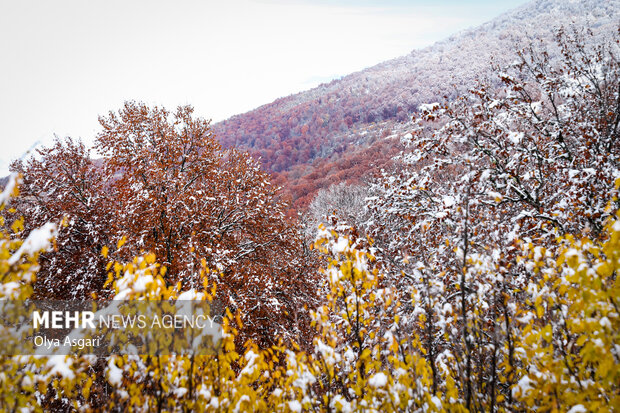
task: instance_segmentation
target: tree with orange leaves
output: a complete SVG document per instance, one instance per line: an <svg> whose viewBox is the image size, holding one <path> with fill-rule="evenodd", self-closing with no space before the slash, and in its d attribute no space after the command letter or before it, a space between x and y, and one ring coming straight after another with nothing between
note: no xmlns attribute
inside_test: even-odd
<svg viewBox="0 0 620 413"><path fill-rule="evenodd" d="M100 292L106 279L104 258L100 254L102 247L113 242L115 224L105 189L106 183L97 165L90 157L89 152L82 143L68 138L64 140L57 139L51 147L37 150L37 155L24 161L20 160L13 162L11 170L21 174L23 178L20 195L15 201L15 218L24 217L22 232L26 234L47 222L62 222L59 228L56 251L42 254L40 261L41 270L37 278L35 295L39 297L89 299L92 292Z"/></svg>
<svg viewBox="0 0 620 413"><path fill-rule="evenodd" d="M106 294L100 288L106 278L105 262L100 256L101 247L125 240L113 257L126 259L146 251L153 252L167 269L166 282L183 290L199 286L199 271L206 266L218 287L219 299L234 310L239 310L245 325L244 334L267 344L279 332L297 338L303 336L308 319L302 304L314 302L314 283L308 281L314 272L306 270L311 257L305 253L301 235L285 217L286 205L257 161L235 149L223 150L211 132L208 120L193 117L193 109L188 106L180 107L174 112L136 102L127 102L120 111L100 118L102 130L96 138L95 148L103 157L101 166L96 166L83 146L67 139L64 143L58 140L53 148L39 150L39 157L13 164L13 169L24 174L24 197L17 211L33 224L64 217L68 226L59 236L59 250L44 257L52 264L41 271L39 284L45 287L39 295L57 298L87 296L91 293ZM100 280L102 283L79 284L86 279ZM85 273L75 278L75 270ZM65 281L76 278L69 287Z"/></svg>

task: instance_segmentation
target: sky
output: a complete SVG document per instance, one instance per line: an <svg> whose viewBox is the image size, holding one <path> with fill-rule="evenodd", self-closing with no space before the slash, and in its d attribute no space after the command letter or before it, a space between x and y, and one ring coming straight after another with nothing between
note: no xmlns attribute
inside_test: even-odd
<svg viewBox="0 0 620 413"><path fill-rule="evenodd" d="M119 109L125 100L136 100L173 109L179 105L192 104L197 115L216 122L263 105L283 96L298 92L429 45L461 30L476 26L528 1L518 0L230 0L221 1L200 0L0 0L0 176L6 175L11 160L22 156L35 145L50 145L55 136L80 138L90 146L99 129L98 116Z"/></svg>

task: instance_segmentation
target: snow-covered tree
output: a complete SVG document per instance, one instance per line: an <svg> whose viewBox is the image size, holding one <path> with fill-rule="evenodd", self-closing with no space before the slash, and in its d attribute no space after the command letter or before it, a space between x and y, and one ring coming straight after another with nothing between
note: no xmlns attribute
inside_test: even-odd
<svg viewBox="0 0 620 413"><path fill-rule="evenodd" d="M367 187L360 185L347 185L346 182L332 185L326 189L321 189L309 205L307 213L308 229L312 239L316 238L318 227L322 223L330 227L333 223L331 221L335 220L342 225L346 225L357 228L361 228L361 224L365 221L365 205L367 194Z"/></svg>
<svg viewBox="0 0 620 413"><path fill-rule="evenodd" d="M180 107L173 113L161 108L150 108L141 103L127 102L120 111L101 118L102 131L97 135L96 148L103 158L93 162L84 146L71 140L59 141L51 148L39 150L37 156L12 166L24 176L23 195L16 212L24 216L31 227L51 220L64 218L66 225L58 236L59 250L43 256L38 295L59 298L88 297L92 293L109 296L110 292L103 289L107 263L101 255L102 248L124 240L122 247L113 253L115 259L128 260L147 251L153 253L167 270L165 281L183 291L200 285L199 271L206 266L212 269L210 275L218 285L219 298L232 309L241 311L245 323L244 332L264 343L274 340L277 333L298 337L306 333L310 316L303 305L315 302L316 294L311 281L314 273L312 256L306 255L301 232L285 217L285 204L269 177L251 157L234 149L223 150L211 132L208 120L194 117L192 107Z"/></svg>
<svg viewBox="0 0 620 413"><path fill-rule="evenodd" d="M107 244L114 242L114 215L106 191L107 184L103 175L94 161L90 157L89 152L82 143L68 138L63 140L57 139L51 147L38 149L36 155L24 161L16 161L11 166L12 170L21 174L23 181L21 187L21 196L15 200L15 218L24 217L24 234L28 234L35 228L49 222L61 222L57 239L58 250L43 255L40 261L41 270L37 279L35 294L39 297L89 299L92 292L100 292L105 281L105 261L101 255L101 249Z"/></svg>
<svg viewBox="0 0 620 413"><path fill-rule="evenodd" d="M522 302L531 277L531 271L519 264L520 242L531 243L547 248L554 248L556 237L569 234L600 237L606 221L613 219L618 208L616 179L620 174L620 143L618 139L620 114L618 39L615 32L602 42L595 41L590 32L559 30L556 43L562 57L557 61L551 60L543 45L533 45L519 52L515 63L499 73L503 88L484 83L453 103L423 105L415 121L417 126L407 140L408 149L400 156L401 168L394 174L386 175L370 188L368 232L376 241L378 260L389 264L391 281L403 295L413 294L415 298L409 313L422 321L417 327L426 346L427 358L435 366L448 366L459 378L461 396L468 409L493 410L501 399L510 407L513 400L507 389L515 383L515 341L520 322L517 318L516 304Z"/></svg>

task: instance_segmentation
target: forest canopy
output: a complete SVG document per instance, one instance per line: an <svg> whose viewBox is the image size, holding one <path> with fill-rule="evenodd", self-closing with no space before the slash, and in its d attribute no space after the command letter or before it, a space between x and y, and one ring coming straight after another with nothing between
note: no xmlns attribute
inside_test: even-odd
<svg viewBox="0 0 620 413"><path fill-rule="evenodd" d="M302 220L288 219L278 190L253 158L235 149L222 149L204 119L194 117L190 106L172 112L133 101L103 117L95 148L103 158L94 161L83 144L66 138L11 167L15 173L0 196L0 299L104 297L175 301L184 293L225 303L223 349L216 355L0 357L1 410L114 411L562 411L614 411L620 409L620 281L620 146L618 126L620 121L620 28L603 39L584 29L559 29L554 46L536 43L516 51L512 65L493 68L497 79L481 83L452 101L421 105L392 167L363 185L340 185L321 191ZM7 335L0 335L0 345L9 344Z"/></svg>

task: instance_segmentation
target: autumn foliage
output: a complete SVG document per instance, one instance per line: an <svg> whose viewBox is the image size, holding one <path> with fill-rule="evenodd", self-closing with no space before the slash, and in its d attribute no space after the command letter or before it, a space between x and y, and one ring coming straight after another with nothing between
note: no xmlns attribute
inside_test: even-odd
<svg viewBox="0 0 620 413"><path fill-rule="evenodd" d="M234 149L222 149L211 133L208 122L193 117L191 108L181 107L174 113L132 102L102 118L96 148L104 158L93 162L84 146L69 139L12 166L17 173L0 196L0 298L77 297L95 293L112 298L174 301L188 295L224 303L222 350L215 355L12 357L0 358L0 406L4 409L107 411L321 411L510 412L514 411L611 412L620 409L620 283L620 148L619 31L602 39L584 29L559 29L553 51L538 43L518 50L511 66L494 67L498 79L481 83L454 101L421 105L392 165L367 183L335 185L318 193L301 222L289 220L277 190L251 157Z"/></svg>
<svg viewBox="0 0 620 413"><path fill-rule="evenodd" d="M23 215L30 228L49 221L63 221L58 239L58 250L44 255L36 289L38 296L64 299L89 297L93 293L103 296L111 294L102 286L107 278L106 263L101 254L102 249L121 246L111 254L118 259L129 259L144 252L152 252L166 269L166 282L183 291L202 284L197 275L205 267L212 269L210 275L219 287L220 299L233 309L239 309L245 316L247 333L262 342L273 340L277 332L297 337L302 334L308 315L299 303L311 304L316 298L312 285L312 258L305 252L296 229L284 216L286 206L267 175L251 157L236 150L222 150L205 120L193 117L191 107L181 107L174 113L128 101L120 111L101 118L102 131L97 135L96 148L103 157L94 162L84 146L70 139L58 140L53 147L39 150L37 156L13 164L12 168L23 175L22 195L16 207L16 216Z"/></svg>

